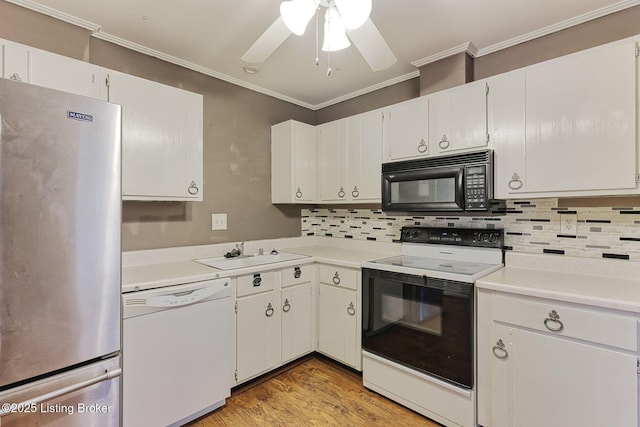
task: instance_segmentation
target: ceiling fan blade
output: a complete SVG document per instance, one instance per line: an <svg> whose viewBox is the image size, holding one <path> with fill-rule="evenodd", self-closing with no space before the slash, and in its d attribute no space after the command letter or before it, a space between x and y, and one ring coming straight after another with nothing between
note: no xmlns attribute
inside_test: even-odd
<svg viewBox="0 0 640 427"><path fill-rule="evenodd" d="M359 28L352 30L347 30L347 34L353 43L358 49L373 71L380 71L388 68L397 62L397 59L387 43L371 19L367 19L367 21Z"/></svg>
<svg viewBox="0 0 640 427"><path fill-rule="evenodd" d="M279 16L271 25L254 43L242 56L240 60L250 63L259 63L263 62L272 55L275 50L292 34L285 24L281 16Z"/></svg>

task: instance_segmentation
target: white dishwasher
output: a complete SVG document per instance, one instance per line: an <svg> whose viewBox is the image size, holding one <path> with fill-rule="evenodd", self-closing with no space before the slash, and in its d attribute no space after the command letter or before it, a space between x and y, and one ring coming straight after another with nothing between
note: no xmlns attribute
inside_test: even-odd
<svg viewBox="0 0 640 427"><path fill-rule="evenodd" d="M230 394L230 370L232 315L231 299L232 289L230 279L217 279L123 294L123 427L181 425L225 404L225 400Z"/></svg>

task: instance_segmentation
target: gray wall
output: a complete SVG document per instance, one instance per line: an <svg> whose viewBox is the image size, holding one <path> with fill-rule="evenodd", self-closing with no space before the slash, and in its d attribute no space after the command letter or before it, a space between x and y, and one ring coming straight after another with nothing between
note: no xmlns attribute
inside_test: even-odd
<svg viewBox="0 0 640 427"><path fill-rule="evenodd" d="M312 124L322 123L392 104L470 81L473 77L479 79L579 50L640 33L640 6L636 7L529 42L470 61L464 54L421 67L421 76L314 112L130 50L92 37L88 31L0 0L0 37L174 86L204 94L204 201L191 203L171 202L125 202L123 209L123 250L129 250L296 236L301 235L300 208L295 206L275 206L270 203L270 125L292 118ZM210 231L211 213L228 213L228 231Z"/></svg>

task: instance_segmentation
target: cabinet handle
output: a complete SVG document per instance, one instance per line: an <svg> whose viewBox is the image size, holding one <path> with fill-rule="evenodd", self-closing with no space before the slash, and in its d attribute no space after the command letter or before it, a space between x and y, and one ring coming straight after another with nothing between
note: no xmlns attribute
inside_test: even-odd
<svg viewBox="0 0 640 427"><path fill-rule="evenodd" d="M555 332L561 332L564 328L563 324L560 320L559 321L560 317L556 311L557 310L552 310L549 314L549 316L544 320L544 324L546 328L550 331ZM550 324L553 325L558 325L556 326L550 326Z"/></svg>
<svg viewBox="0 0 640 427"><path fill-rule="evenodd" d="M298 187L296 192L295 194L296 198L300 199L301 197L302 199L303 194L300 188L301 187Z"/></svg>
<svg viewBox="0 0 640 427"><path fill-rule="evenodd" d="M347 308L347 313L351 316L353 316L357 313L356 312L353 302L351 302Z"/></svg>
<svg viewBox="0 0 640 427"><path fill-rule="evenodd" d="M8 78L11 80L19 82L22 82L23 80L19 74L18 73L14 73Z"/></svg>
<svg viewBox="0 0 640 427"><path fill-rule="evenodd" d="M265 311L266 318L267 317L269 317L273 316L275 310L274 309L271 303L268 303L267 308Z"/></svg>
<svg viewBox="0 0 640 427"><path fill-rule="evenodd" d="M511 179L508 183L508 187L513 190L517 190L521 189L523 185L522 181L517 173L514 173Z"/></svg>
<svg viewBox="0 0 640 427"><path fill-rule="evenodd" d="M496 344L497 345L493 346L492 351L495 356L500 359L506 359L508 356L508 352L505 347L506 347L502 339L499 339L496 343Z"/></svg>
<svg viewBox="0 0 640 427"><path fill-rule="evenodd" d="M253 275L253 282L252 282L254 287L258 287L260 286L262 281L261 277L259 273Z"/></svg>
<svg viewBox="0 0 640 427"><path fill-rule="evenodd" d="M419 153L426 153L428 150L428 146L424 139L421 139L418 145L417 149Z"/></svg>
<svg viewBox="0 0 640 427"><path fill-rule="evenodd" d="M297 279L301 277L302 272L300 267L295 267L294 270L294 278Z"/></svg>
<svg viewBox="0 0 640 427"><path fill-rule="evenodd" d="M354 186L354 188L352 192L352 197L355 198L359 197L359 191L357 187L358 186Z"/></svg>
<svg viewBox="0 0 640 427"><path fill-rule="evenodd" d="M341 281L340 276L339 278L339 273L336 271L332 279L332 280L335 285L339 285Z"/></svg>
<svg viewBox="0 0 640 427"><path fill-rule="evenodd" d="M289 302L286 298L282 308L285 313L289 312L291 308L291 304Z"/></svg>
<svg viewBox="0 0 640 427"><path fill-rule="evenodd" d="M338 197L340 198L344 198L346 193L345 192L343 187L340 187L340 189L338 193Z"/></svg>
<svg viewBox="0 0 640 427"><path fill-rule="evenodd" d="M450 142L445 134L442 138L438 143L440 148L443 150L447 149L450 145Z"/></svg>
<svg viewBox="0 0 640 427"><path fill-rule="evenodd" d="M195 181L192 181L189 186L188 189L188 193L192 195L194 195L198 194L199 190L199 189L197 186Z"/></svg>

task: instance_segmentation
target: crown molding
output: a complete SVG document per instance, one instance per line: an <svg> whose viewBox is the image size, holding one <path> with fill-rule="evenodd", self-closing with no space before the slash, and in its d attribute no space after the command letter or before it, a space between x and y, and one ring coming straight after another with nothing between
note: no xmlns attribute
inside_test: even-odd
<svg viewBox="0 0 640 427"><path fill-rule="evenodd" d="M417 68L419 68L423 66L454 55L464 52L468 53L470 56L475 57L477 56L478 50L471 42L467 42L448 49L418 60L411 62L411 64Z"/></svg>
<svg viewBox="0 0 640 427"><path fill-rule="evenodd" d="M505 41L498 43L479 49L477 53L477 57L486 55L526 42L590 21L610 14L624 10L628 8L640 5L640 0L624 0L608 6L559 22Z"/></svg>
<svg viewBox="0 0 640 427"><path fill-rule="evenodd" d="M29 0L3 0L5 1L31 10L57 19L80 27L94 32L99 31L101 27L97 24L91 22L60 11Z"/></svg>

